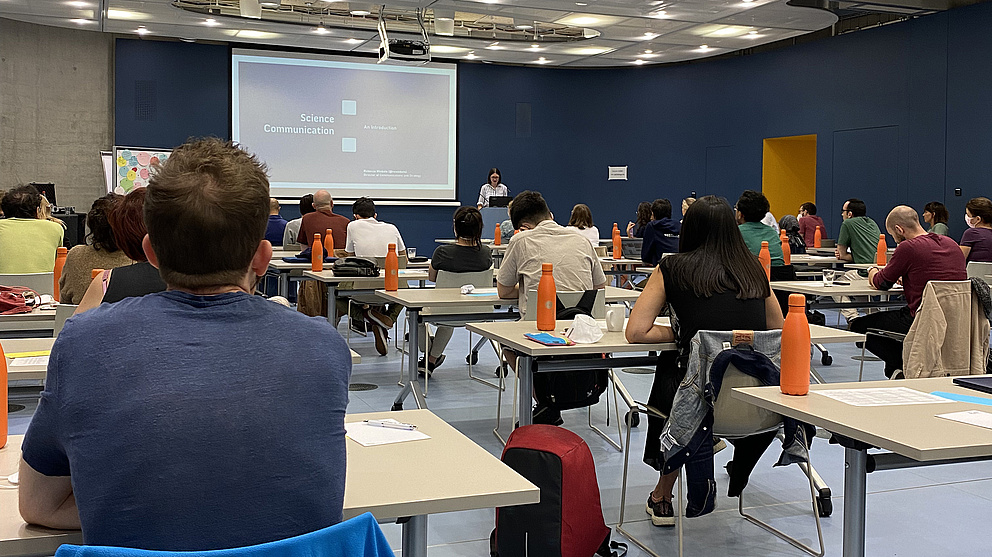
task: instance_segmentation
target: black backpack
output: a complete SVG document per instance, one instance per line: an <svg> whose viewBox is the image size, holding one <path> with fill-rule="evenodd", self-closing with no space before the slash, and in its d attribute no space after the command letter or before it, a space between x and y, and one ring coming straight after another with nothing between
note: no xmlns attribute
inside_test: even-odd
<svg viewBox="0 0 992 557"><path fill-rule="evenodd" d="M376 277L380 275L380 270L374 260L358 257L347 257L343 259L339 259L334 263L333 268L334 275L338 277Z"/></svg>
<svg viewBox="0 0 992 557"><path fill-rule="evenodd" d="M540 366L540 359L534 362L533 390L539 406L545 406L552 410L563 410L586 407L597 403L608 385L608 372L607 368L578 371L565 371L538 373ZM566 308L560 299L556 299L556 320L571 320L578 314L591 315L598 290L587 290L575 306ZM602 359L602 354L591 354L584 357L591 359Z"/></svg>
<svg viewBox="0 0 992 557"><path fill-rule="evenodd" d="M807 253L806 246L803 236L797 231L787 231L787 236L789 243L791 254L803 254Z"/></svg>

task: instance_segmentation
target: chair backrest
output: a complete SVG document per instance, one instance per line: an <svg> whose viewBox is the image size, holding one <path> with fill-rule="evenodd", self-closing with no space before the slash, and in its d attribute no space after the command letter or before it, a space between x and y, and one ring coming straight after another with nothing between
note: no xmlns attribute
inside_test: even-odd
<svg viewBox="0 0 992 557"><path fill-rule="evenodd" d="M493 288L493 282L494 276L492 268L483 271L459 273L439 270L435 282L436 288L459 288L465 285L470 284L477 288ZM431 315L451 315L481 313L487 313L493 310L492 303L473 306L467 306L455 308L450 308L436 312L432 311Z"/></svg>
<svg viewBox="0 0 992 557"><path fill-rule="evenodd" d="M972 289L971 280L961 281L929 281L925 287L921 304L903 343L903 370L906 378L935 377L984 373L989 350L989 323L981 303Z"/></svg>
<svg viewBox="0 0 992 557"><path fill-rule="evenodd" d="M722 384L720 394L714 404L714 418L713 431L715 436L732 439L772 430L777 429L782 420L780 415L738 399L731 394L732 388L762 386L759 380L742 372L732 364L727 367Z"/></svg>
<svg viewBox="0 0 992 557"><path fill-rule="evenodd" d="M6 274L0 274L0 285L9 286L17 286L29 288L39 294L45 294L54 295L54 272L48 272L46 273Z"/></svg>
<svg viewBox="0 0 992 557"><path fill-rule="evenodd" d="M988 262L980 262L975 261L967 263L967 276L970 278L980 278L987 281L986 277L992 274L992 263Z"/></svg>
<svg viewBox="0 0 992 557"><path fill-rule="evenodd" d="M64 327L66 320L73 315L78 306L79 305L67 304L59 304L56 308L54 328L53 331L53 338L57 338Z"/></svg>
<svg viewBox="0 0 992 557"><path fill-rule="evenodd" d="M408 264L408 257L405 255L399 255L398 258L398 269L406 269ZM381 269L385 269L385 263L386 257L375 257L376 265Z"/></svg>
<svg viewBox="0 0 992 557"><path fill-rule="evenodd" d="M605 319L606 315L605 298L605 289L598 289L597 291L592 310L592 317L595 319ZM584 294L584 291L558 291L557 296L565 307L572 307L576 306ZM527 310L523 320L528 321L536 321L537 308L537 290L528 291L527 302Z"/></svg>

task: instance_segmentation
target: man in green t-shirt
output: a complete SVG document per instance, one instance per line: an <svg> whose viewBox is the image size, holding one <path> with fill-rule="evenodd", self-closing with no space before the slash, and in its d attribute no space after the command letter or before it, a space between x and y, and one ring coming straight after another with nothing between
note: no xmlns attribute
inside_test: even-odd
<svg viewBox="0 0 992 557"><path fill-rule="evenodd" d="M841 213L843 219L837 241L835 252L837 258L859 264L870 264L875 262L880 230L876 223L870 218L866 216L866 205L861 199L851 198L844 202ZM860 315L856 308L844 308L839 311L849 323ZM856 270L849 270L843 276L844 280L849 281L867 280ZM835 296L834 301L848 303L853 299L845 296Z"/></svg>
<svg viewBox="0 0 992 557"><path fill-rule="evenodd" d="M766 197L759 192L752 190L745 190L741 195L735 206L737 220L741 234L749 250L757 256L761 248L762 241L768 241L772 267L779 267L784 265L783 254L780 237L773 228L761 222L764 217L769 210L769 203Z"/></svg>
<svg viewBox="0 0 992 557"><path fill-rule="evenodd" d="M843 220L838 237L835 253L838 258L847 261L860 264L867 264L874 263L880 232L879 228L873 220L866 216L866 205L861 199L853 198L844 202L842 213Z"/></svg>

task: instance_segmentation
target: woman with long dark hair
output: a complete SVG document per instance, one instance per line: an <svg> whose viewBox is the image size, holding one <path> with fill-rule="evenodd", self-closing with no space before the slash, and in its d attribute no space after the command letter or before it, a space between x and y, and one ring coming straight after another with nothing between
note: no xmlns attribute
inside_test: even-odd
<svg viewBox="0 0 992 557"><path fill-rule="evenodd" d="M590 208L585 204L576 204L571 212L570 219L566 228L573 230L587 239L594 248L599 245L600 233L593 221Z"/></svg>
<svg viewBox="0 0 992 557"><path fill-rule="evenodd" d="M498 168L494 167L488 172L487 182L482 185L477 205L478 209L489 207L489 198L493 196L509 197L509 192L508 187L501 182L501 173Z"/></svg>
<svg viewBox="0 0 992 557"><path fill-rule="evenodd" d="M645 201L638 204L636 215L636 222L629 222L626 231L628 237L635 238L642 238L644 234L644 228L653 220L652 204Z"/></svg>
<svg viewBox="0 0 992 557"><path fill-rule="evenodd" d="M458 207L453 216L453 228L457 242L439 246L433 254L428 271L430 280L435 282L439 271L458 273L483 271L491 268L493 264L490 248L480 242L483 228L483 217L476 207ZM452 327L439 324L430 344L430 353L420 361L420 368L431 374L445 359L444 350L453 333ZM426 331L422 328L420 339L425 344ZM422 344L420 348L424 350L426 346Z"/></svg>
<svg viewBox="0 0 992 557"><path fill-rule="evenodd" d="M660 356L648 404L665 414L670 413L675 393L686 371L692 337L700 330L762 330L782 328L783 318L778 301L772 294L767 278L757 259L748 249L738 229L734 212L724 199L708 195L695 201L686 211L681 230L679 253L667 256L660 261L633 309L625 333L628 343L677 342L678 353L664 353ZM673 487L678 475L678 470L662 476L648 499L647 510L656 526L671 526L675 523L672 505ZM659 442L664 421L650 418L644 458L645 462L661 472L665 463ZM655 320L667 306L670 311L672 326L655 325Z"/></svg>
<svg viewBox="0 0 992 557"><path fill-rule="evenodd" d="M945 205L937 200L926 204L923 213L923 219L930 226L926 232L949 236L949 230L946 223L949 221L949 213Z"/></svg>

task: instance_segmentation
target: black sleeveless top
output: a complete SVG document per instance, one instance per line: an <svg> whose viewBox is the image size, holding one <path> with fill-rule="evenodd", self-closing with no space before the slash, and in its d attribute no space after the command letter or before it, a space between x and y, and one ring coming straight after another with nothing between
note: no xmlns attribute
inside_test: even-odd
<svg viewBox="0 0 992 557"><path fill-rule="evenodd" d="M166 285L161 278L158 270L146 261L112 269L110 279L102 301L109 303L116 302L129 297L139 297L148 294L166 290Z"/></svg>

